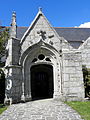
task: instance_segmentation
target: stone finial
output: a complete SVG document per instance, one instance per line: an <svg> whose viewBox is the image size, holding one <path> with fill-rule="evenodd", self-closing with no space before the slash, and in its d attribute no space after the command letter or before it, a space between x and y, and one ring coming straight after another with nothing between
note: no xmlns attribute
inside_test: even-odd
<svg viewBox="0 0 90 120"><path fill-rule="evenodd" d="M10 37L16 37L16 30L17 26L16 21L16 13L15 10L12 14L11 25Z"/></svg>
<svg viewBox="0 0 90 120"><path fill-rule="evenodd" d="M39 6L39 11L42 12L42 8L40 7Z"/></svg>
<svg viewBox="0 0 90 120"><path fill-rule="evenodd" d="M15 17L16 17L16 13L17 12L13 11L12 16Z"/></svg>
<svg viewBox="0 0 90 120"><path fill-rule="evenodd" d="M12 17L11 26L15 25L16 27L16 13L15 10L12 14Z"/></svg>

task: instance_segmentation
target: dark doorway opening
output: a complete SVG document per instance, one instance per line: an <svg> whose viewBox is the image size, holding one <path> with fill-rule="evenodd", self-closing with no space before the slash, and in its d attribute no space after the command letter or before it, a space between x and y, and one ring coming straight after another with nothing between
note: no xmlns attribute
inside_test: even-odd
<svg viewBox="0 0 90 120"><path fill-rule="evenodd" d="M41 64L40 65L36 65L31 67L31 90L32 100L39 99L52 98L53 96L53 67L51 65Z"/></svg>

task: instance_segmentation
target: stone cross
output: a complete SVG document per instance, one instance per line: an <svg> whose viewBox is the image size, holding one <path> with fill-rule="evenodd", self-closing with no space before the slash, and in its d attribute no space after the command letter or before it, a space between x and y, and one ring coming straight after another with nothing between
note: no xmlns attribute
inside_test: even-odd
<svg viewBox="0 0 90 120"><path fill-rule="evenodd" d="M43 8L39 7L39 11L42 11L42 9Z"/></svg>
<svg viewBox="0 0 90 120"><path fill-rule="evenodd" d="M42 38L42 40L46 39L46 35L45 37L46 32L41 30L36 32L38 33L36 34L39 34L41 40Z"/></svg>

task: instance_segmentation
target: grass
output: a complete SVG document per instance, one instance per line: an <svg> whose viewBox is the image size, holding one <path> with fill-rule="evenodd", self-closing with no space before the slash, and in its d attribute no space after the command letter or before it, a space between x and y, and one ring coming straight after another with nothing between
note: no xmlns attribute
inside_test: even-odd
<svg viewBox="0 0 90 120"><path fill-rule="evenodd" d="M90 120L90 101L86 101L84 102L66 102L66 104L67 104L77 111L81 116L84 120Z"/></svg>
<svg viewBox="0 0 90 120"><path fill-rule="evenodd" d="M8 108L2 104L0 104L0 114Z"/></svg>

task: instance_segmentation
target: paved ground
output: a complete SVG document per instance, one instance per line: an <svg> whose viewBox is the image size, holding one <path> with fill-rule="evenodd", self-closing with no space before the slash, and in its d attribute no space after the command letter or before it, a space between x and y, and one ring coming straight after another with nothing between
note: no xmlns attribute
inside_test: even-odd
<svg viewBox="0 0 90 120"><path fill-rule="evenodd" d="M46 99L48 100L43 100L33 101L25 103L14 104L9 107L8 110L7 110L0 116L0 120L82 120L80 116L81 115L77 115L79 114L70 108L70 107L63 103L59 101L57 101L50 99Z"/></svg>

